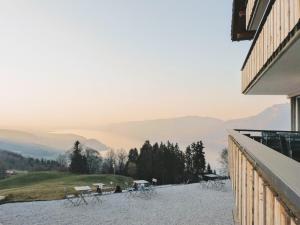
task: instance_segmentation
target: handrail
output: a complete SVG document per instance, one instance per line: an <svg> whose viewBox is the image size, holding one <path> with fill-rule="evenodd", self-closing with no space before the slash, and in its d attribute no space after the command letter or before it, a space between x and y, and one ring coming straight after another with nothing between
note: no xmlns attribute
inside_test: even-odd
<svg viewBox="0 0 300 225"><path fill-rule="evenodd" d="M229 134L234 140L239 147L240 145L239 149L252 164L255 169L259 171L262 177L279 196L292 213L298 218L300 218L300 181L299 177L300 167L300 163L289 158L258 142L257 142L235 130L229 130Z"/></svg>
<svg viewBox="0 0 300 225"><path fill-rule="evenodd" d="M299 131L295 131L279 130L264 130L248 129L234 129L235 131L242 132L273 132L288 133L295 133L300 135L300 132Z"/></svg>

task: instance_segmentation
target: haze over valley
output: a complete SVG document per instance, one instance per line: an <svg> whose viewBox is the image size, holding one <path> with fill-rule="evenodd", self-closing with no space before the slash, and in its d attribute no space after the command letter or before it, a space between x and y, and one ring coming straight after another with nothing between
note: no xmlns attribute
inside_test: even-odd
<svg viewBox="0 0 300 225"><path fill-rule="evenodd" d="M288 130L289 128L287 121L289 121L289 104L279 104L268 108L254 116L238 119L225 121L215 118L196 116L190 116L166 119L139 121L112 124L92 129L65 129L48 132L25 132L13 130L0 130L0 149L7 150L19 153L25 156L30 156L40 158L54 158L58 155L70 149L76 140L89 147L97 150L103 152L111 148L116 149L123 149L128 150L134 147L140 148L145 140L150 140L150 142L163 142L170 141L178 144L183 151L190 144L195 141L202 140L204 143L208 161L213 165L217 165L219 154L222 149L227 146L226 129L237 128L268 129Z"/></svg>

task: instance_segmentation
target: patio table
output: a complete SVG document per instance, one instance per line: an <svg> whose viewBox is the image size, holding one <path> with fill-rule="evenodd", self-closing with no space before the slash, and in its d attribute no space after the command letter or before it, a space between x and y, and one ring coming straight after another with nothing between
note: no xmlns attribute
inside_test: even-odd
<svg viewBox="0 0 300 225"><path fill-rule="evenodd" d="M82 202L84 202L87 206L88 204L85 198L85 195L90 194L92 190L89 186L78 186L74 187L74 188L78 193L80 200L77 205L78 205Z"/></svg>
<svg viewBox="0 0 300 225"><path fill-rule="evenodd" d="M93 186L98 187L101 189L102 189L105 184L103 183L94 183Z"/></svg>
<svg viewBox="0 0 300 225"><path fill-rule="evenodd" d="M223 189L223 188L225 184L220 178L221 177L215 174L205 174L204 176L205 186L208 188L221 189L219 190Z"/></svg>

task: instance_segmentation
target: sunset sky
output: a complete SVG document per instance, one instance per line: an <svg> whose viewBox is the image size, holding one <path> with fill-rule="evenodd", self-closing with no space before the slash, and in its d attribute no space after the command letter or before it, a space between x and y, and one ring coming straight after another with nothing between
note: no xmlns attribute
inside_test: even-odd
<svg viewBox="0 0 300 225"><path fill-rule="evenodd" d="M222 119L238 118L255 114L271 105L289 101L285 96L245 96L240 93L240 70L250 42L231 43L230 30L232 0L189 0L185 1L167 0L87 0L83 1L69 0L34 0L21 1L1 0L0 8L0 127L11 128L61 128L86 127L124 121L143 120L193 115L216 117Z"/></svg>

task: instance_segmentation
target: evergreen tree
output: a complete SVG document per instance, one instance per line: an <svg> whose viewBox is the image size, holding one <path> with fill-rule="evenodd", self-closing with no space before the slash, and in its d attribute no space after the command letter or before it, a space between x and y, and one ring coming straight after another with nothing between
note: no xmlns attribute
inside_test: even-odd
<svg viewBox="0 0 300 225"><path fill-rule="evenodd" d="M140 154L137 161L137 170L138 176L146 180L151 180L152 178L152 146L149 141L146 141L140 150Z"/></svg>
<svg viewBox="0 0 300 225"><path fill-rule="evenodd" d="M138 150L135 148L131 149L130 150L128 156L128 162L132 162L136 163L138 159L139 154L138 156Z"/></svg>
<svg viewBox="0 0 300 225"><path fill-rule="evenodd" d="M130 149L128 155L128 159L125 166L125 171L128 176L135 178L137 178L137 161L139 156L138 151L136 148L132 148L134 149Z"/></svg>
<svg viewBox="0 0 300 225"><path fill-rule="evenodd" d="M132 162L128 162L127 165L127 169L126 171L128 176L133 177L131 178L136 178L137 176L137 168L136 163Z"/></svg>
<svg viewBox="0 0 300 225"><path fill-rule="evenodd" d="M207 165L206 171L208 174L212 174L213 172L209 163Z"/></svg>
<svg viewBox="0 0 300 225"><path fill-rule="evenodd" d="M152 178L154 178L158 179L159 182L161 182L162 177L161 175L161 171L163 170L164 164L163 166L162 156L159 145L158 143L155 143L152 148Z"/></svg>
<svg viewBox="0 0 300 225"><path fill-rule="evenodd" d="M191 148L193 156L192 155L193 171L194 176L197 176L204 173L206 167L205 154L203 150L204 150L204 147L202 141L197 141L199 142L192 143Z"/></svg>
<svg viewBox="0 0 300 225"><path fill-rule="evenodd" d="M185 167L186 177L189 179L191 179L193 175L193 158L192 151L190 146L189 145L186 149L185 154Z"/></svg>
<svg viewBox="0 0 300 225"><path fill-rule="evenodd" d="M82 149L79 141L76 141L73 148L73 151L71 155L71 163L69 168L70 172L75 173L84 174L88 173L88 167L87 160L86 156L82 155Z"/></svg>

